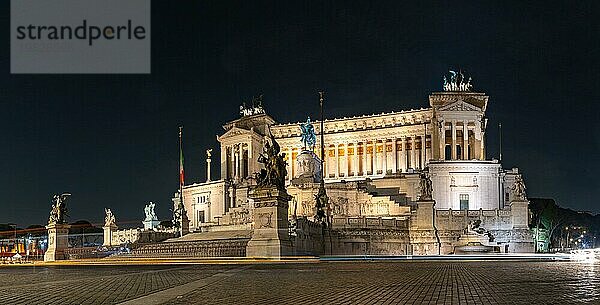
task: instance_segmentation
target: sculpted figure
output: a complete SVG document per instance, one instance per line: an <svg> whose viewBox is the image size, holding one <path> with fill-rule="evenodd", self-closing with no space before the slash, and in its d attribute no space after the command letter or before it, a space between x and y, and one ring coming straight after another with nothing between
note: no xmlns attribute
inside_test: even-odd
<svg viewBox="0 0 600 305"><path fill-rule="evenodd" d="M309 116L306 122L307 123L300 124L300 127L302 132L301 137L301 141L304 145L304 149L306 150L308 148L312 150L314 150L314 149L316 142L316 136L315 132L314 127L311 122L310 118Z"/></svg>
<svg viewBox="0 0 600 305"><path fill-rule="evenodd" d="M274 186L282 190L285 190L285 177L287 173L286 167L285 154L280 154L280 147L272 134L271 133L270 138L271 145L268 141L265 145L264 151L258 156L258 162L263 164L264 168L260 172L255 174L255 178L259 187L269 187Z"/></svg>
<svg viewBox="0 0 600 305"><path fill-rule="evenodd" d="M432 198L432 190L433 192L432 186L432 182L430 178L426 172L422 172L420 176L420 200L431 200Z"/></svg>
<svg viewBox="0 0 600 305"><path fill-rule="evenodd" d="M113 225L115 225L115 217L111 210L109 208L105 208L105 215L106 213L105 220L105 226L107 227Z"/></svg>
<svg viewBox="0 0 600 305"><path fill-rule="evenodd" d="M145 206L144 210L145 212L145 220L156 220L157 218L154 209L155 205L153 202L149 202L149 204Z"/></svg>
<svg viewBox="0 0 600 305"><path fill-rule="evenodd" d="M62 224L66 223L67 212L66 205L66 199L72 194L64 193L60 195L57 194L53 196L52 203L52 208L49 219L49 224Z"/></svg>
<svg viewBox="0 0 600 305"><path fill-rule="evenodd" d="M511 191L512 190L514 198L518 199L519 200L527 200L526 194L525 190L526 190L523 179L522 179L521 175L517 175L515 178L514 186L513 184Z"/></svg>

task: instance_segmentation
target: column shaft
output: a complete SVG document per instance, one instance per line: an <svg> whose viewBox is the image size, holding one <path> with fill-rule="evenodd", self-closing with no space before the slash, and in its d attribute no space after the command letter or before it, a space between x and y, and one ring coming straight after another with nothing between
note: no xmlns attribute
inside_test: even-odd
<svg viewBox="0 0 600 305"><path fill-rule="evenodd" d="M457 160L456 147L457 142L456 131L457 130L456 125L456 121L454 120L453 119L451 129L452 127L452 150L451 148L452 156L452 160Z"/></svg>

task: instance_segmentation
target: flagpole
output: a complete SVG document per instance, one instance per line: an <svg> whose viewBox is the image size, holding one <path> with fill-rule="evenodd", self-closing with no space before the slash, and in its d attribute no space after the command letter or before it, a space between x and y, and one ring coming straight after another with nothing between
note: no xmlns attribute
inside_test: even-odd
<svg viewBox="0 0 600 305"><path fill-rule="evenodd" d="M180 236L183 236L183 215L184 211L183 204L183 193L182 195L184 180L183 157L183 153L182 134L183 126L180 126L179 129L179 165L179 174L180 178L179 185L179 205L177 208L179 211L179 217L178 221L180 222L179 227L180 232Z"/></svg>

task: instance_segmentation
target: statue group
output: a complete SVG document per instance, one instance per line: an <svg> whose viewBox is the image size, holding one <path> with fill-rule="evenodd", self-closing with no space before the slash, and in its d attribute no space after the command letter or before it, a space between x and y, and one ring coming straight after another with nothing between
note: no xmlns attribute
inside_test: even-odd
<svg viewBox="0 0 600 305"><path fill-rule="evenodd" d="M263 107L263 96L262 94L257 97L253 97L251 102L251 106L248 106L244 101L240 107L240 115L243 116L247 116L259 114L264 114L265 112L264 108Z"/></svg>
<svg viewBox="0 0 600 305"><path fill-rule="evenodd" d="M287 174L285 156L282 152L280 155L280 147L271 133L270 137L270 141L265 144L264 152L259 155L258 162L263 164L264 168L259 173L255 173L255 177L258 187L276 187L281 190L285 190L285 178Z"/></svg>
<svg viewBox="0 0 600 305"><path fill-rule="evenodd" d="M148 202L150 203L146 205L144 209L145 215L145 221L149 221L156 220L158 219L155 213L154 207L155 209L155 204L152 202Z"/></svg>
<svg viewBox="0 0 600 305"><path fill-rule="evenodd" d="M527 200L526 191L525 193L526 188L523 180L520 174L515 177L515 181L514 184L511 189L513 194L514 198L518 200L525 201Z"/></svg>
<svg viewBox="0 0 600 305"><path fill-rule="evenodd" d="M449 80L445 75L443 78L444 83L443 86L444 91L471 91L473 87L472 82L471 84L472 79L470 76L467 80L462 71L457 72L450 70L451 75Z"/></svg>
<svg viewBox="0 0 600 305"><path fill-rule="evenodd" d="M57 194L53 196L52 203L52 208L50 214L48 224L65 224L67 215L66 200L71 194L67 193L64 193L60 195Z"/></svg>

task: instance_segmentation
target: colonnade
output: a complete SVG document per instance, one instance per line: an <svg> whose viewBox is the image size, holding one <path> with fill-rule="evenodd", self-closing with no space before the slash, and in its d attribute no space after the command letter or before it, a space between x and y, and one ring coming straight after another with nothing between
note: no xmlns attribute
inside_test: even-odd
<svg viewBox="0 0 600 305"><path fill-rule="evenodd" d="M427 142L423 141L424 135L414 135L412 136L355 141L341 142L330 145L325 148L325 160L324 164L325 178L337 179L347 177L356 177L381 176L407 172L413 169L421 169L425 167L427 160L431 158L431 137L427 134ZM288 147L283 150L287 156L292 156L291 161L288 157L288 180L294 178L297 171L296 158L301 149ZM320 147L316 146L315 152L320 155Z"/></svg>
<svg viewBox="0 0 600 305"><path fill-rule="evenodd" d="M249 161L252 156L252 145L248 145L248 143L237 143L231 145L221 146L222 165L224 165L224 173L223 177L236 180L245 178L252 174Z"/></svg>
<svg viewBox="0 0 600 305"><path fill-rule="evenodd" d="M441 141L439 141L439 146L441 159L452 160L460 160L481 159L484 154L482 149L483 147L481 144L483 133L479 122L475 122L464 120L444 120L441 125L443 128L440 132Z"/></svg>

